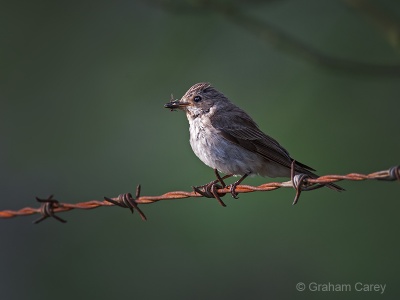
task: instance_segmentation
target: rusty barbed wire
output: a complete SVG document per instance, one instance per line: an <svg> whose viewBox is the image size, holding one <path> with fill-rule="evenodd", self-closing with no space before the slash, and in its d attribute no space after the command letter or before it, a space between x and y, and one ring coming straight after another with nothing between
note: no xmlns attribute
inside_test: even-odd
<svg viewBox="0 0 400 300"><path fill-rule="evenodd" d="M122 194L115 198L104 197L105 201L94 200L72 204L73 203L62 203L54 199L52 194L47 199L35 198L42 205L38 208L26 207L19 210L6 210L0 211L0 218L11 218L19 216L27 216L35 214L43 215L32 223L36 224L47 218L51 217L65 224L65 220L56 215L56 213L65 212L75 209L93 209L104 206L118 206L131 209L132 214L136 209L143 220L147 220L146 216L138 206L140 204L151 204L159 201L203 197L214 198L223 203L220 198L226 194L230 193L229 185L223 188L217 185L212 185L212 189L202 195L195 191L190 192L182 191L171 191L158 196L140 196L140 185L138 185L136 191L135 198L129 193ZM311 178L303 174L292 176L291 181L281 182L273 182L262 184L258 186L243 185L239 185L235 188L237 193L247 193L261 191L270 191L282 188L293 188L297 191L293 204L297 204L301 191L307 191L322 187L326 184L345 180L354 181L375 180L396 181L400 181L400 166L395 166L389 169L368 174L352 173L345 175L327 175L316 178Z"/></svg>

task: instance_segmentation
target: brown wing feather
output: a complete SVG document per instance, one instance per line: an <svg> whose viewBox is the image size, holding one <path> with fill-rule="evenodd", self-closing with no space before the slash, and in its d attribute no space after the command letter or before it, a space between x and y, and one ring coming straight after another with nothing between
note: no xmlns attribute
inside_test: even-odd
<svg viewBox="0 0 400 300"><path fill-rule="evenodd" d="M265 134L260 130L255 122L243 111L237 108L229 113L231 114L216 114L210 119L214 128L218 129L223 137L228 140L250 151L257 153L267 159L280 164L290 169L293 160L288 153L276 140ZM296 162L298 171L305 171L299 169L313 170L315 170L306 165Z"/></svg>

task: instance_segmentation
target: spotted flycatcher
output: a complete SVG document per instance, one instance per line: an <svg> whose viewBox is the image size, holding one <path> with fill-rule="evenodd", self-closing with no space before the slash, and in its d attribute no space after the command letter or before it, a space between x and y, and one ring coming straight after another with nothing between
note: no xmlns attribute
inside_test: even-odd
<svg viewBox="0 0 400 300"><path fill-rule="evenodd" d="M197 83L190 88L180 100L172 100L163 106L172 110L179 109L185 111L190 127L190 144L197 157L208 166L214 169L218 179L223 184L223 179L237 175L243 176L230 186L231 195L236 198L237 194L234 189L249 175L258 175L272 177L290 177L292 168L295 174L305 174L313 178L318 177L309 166L296 161L292 166L293 160L287 151L275 140L261 131L251 117L208 83ZM327 187L339 191L344 189L330 182ZM218 175L218 171L227 174L222 178Z"/></svg>

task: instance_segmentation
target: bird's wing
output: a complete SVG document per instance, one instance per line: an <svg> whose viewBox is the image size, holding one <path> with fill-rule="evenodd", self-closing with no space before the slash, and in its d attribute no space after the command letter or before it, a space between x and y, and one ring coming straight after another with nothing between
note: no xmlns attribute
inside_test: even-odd
<svg viewBox="0 0 400 300"><path fill-rule="evenodd" d="M286 167L291 168L292 159L286 149L283 148L276 140L265 134L260 130L255 122L245 112L238 108L236 108L229 113L215 114L209 119L214 128L218 129L222 136L226 139L252 152L254 152L269 160L273 161ZM296 161L296 169L300 168L313 171L316 171L308 166Z"/></svg>

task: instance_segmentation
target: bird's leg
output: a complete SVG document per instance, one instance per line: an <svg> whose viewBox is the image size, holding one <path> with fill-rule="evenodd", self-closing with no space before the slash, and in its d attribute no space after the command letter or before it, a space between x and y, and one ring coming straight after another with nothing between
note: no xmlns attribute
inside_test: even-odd
<svg viewBox="0 0 400 300"><path fill-rule="evenodd" d="M221 188L225 188L226 186L225 182L223 180L233 176L233 174L222 176L224 177L221 177L217 169L214 169L214 172L217 178L217 179L206 184L198 186L196 186L197 189L202 188L207 189L205 190L210 190L210 188L211 186L216 184L219 183L221 184Z"/></svg>
<svg viewBox="0 0 400 300"><path fill-rule="evenodd" d="M221 177L217 169L214 169L215 174L217 178L217 179L208 183L204 185L193 187L194 191L201 195L205 197L214 198L216 198L222 206L226 206L222 200L221 201L220 196L217 191L220 188L225 188L226 186L225 182L223 180L232 176L234 176L232 174ZM218 185L219 182L222 186Z"/></svg>
<svg viewBox="0 0 400 300"><path fill-rule="evenodd" d="M221 183L222 187L223 188L227 187L226 186L225 182L223 180L232 176L233 176L233 174L227 175L225 175L222 179L217 169L214 169L214 172L216 176L218 181L217 182L219 181Z"/></svg>
<svg viewBox="0 0 400 300"><path fill-rule="evenodd" d="M233 198L238 199L238 193L236 193L236 187L250 174L244 174L241 178L232 184L230 186L230 192Z"/></svg>

